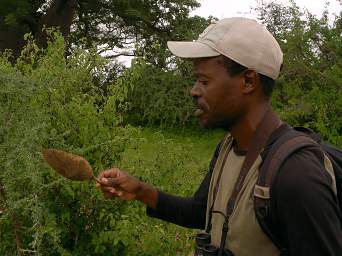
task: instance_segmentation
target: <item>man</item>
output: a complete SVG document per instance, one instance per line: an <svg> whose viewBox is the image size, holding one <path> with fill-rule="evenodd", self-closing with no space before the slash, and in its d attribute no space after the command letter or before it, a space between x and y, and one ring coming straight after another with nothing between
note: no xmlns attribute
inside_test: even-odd
<svg viewBox="0 0 342 256"><path fill-rule="evenodd" d="M211 162L209 171L196 193L190 199L168 195L116 168L105 171L98 176L103 182L101 189L106 197L117 196L125 200L139 200L146 204L148 215L187 227L205 229L211 236L211 244L217 247L223 247L235 256L264 255L279 255L280 251L260 227L256 218L253 203L254 189L263 157L267 154L268 146L275 142L286 125L271 111L270 98L275 80L278 76L282 65L282 51L273 36L261 25L252 20L244 18L228 18L212 24L193 42L169 42L168 46L172 53L179 57L193 61L196 77L196 81L191 91L191 96L198 102L195 114L204 128L223 128L229 131L226 137L218 146ZM342 255L342 239L341 218L337 203L332 170L327 157L315 148L306 148L290 156L280 169L278 178L273 186L272 208L275 218L273 223L285 252L289 255ZM268 134L260 143L257 139L259 134ZM258 153L253 159L251 151ZM246 159L252 159L249 164Z"/></svg>

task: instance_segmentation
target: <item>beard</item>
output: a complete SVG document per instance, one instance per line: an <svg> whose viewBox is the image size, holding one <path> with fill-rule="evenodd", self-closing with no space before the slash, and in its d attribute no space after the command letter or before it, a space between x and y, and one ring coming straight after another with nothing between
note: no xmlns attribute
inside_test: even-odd
<svg viewBox="0 0 342 256"><path fill-rule="evenodd" d="M232 126L236 123L237 119L237 117L235 117L231 116L231 117L219 115L218 114L214 115L209 115L209 113L205 113L207 116L206 120L205 118L201 119L201 117L199 118L200 126L205 129L223 129L227 131L229 131Z"/></svg>
<svg viewBox="0 0 342 256"><path fill-rule="evenodd" d="M230 132L231 127L237 123L239 118L242 114L240 109L236 107L236 104L230 104L230 111L214 108L211 107L207 102L203 101L197 101L196 104L197 108L193 115L199 119L200 127L206 129L223 129Z"/></svg>

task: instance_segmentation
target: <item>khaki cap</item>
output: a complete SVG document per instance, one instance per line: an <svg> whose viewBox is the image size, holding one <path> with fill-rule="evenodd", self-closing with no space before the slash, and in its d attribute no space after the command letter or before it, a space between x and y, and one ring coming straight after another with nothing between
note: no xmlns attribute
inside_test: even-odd
<svg viewBox="0 0 342 256"><path fill-rule="evenodd" d="M211 57L223 55L248 68L252 69L261 74L276 79L279 75L283 59L283 53L278 43L268 30L262 25L251 19L239 17L233 17L214 22L206 28L196 41L169 41L167 44L170 51L175 55L181 58L189 59Z"/></svg>

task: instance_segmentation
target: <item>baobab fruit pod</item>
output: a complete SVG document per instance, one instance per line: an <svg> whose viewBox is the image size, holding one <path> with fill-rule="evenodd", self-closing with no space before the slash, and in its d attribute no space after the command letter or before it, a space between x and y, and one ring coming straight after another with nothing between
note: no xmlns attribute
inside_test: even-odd
<svg viewBox="0 0 342 256"><path fill-rule="evenodd" d="M42 149L42 153L47 163L56 171L60 174L69 179L82 181L83 180L88 180L95 179L90 165L87 160L80 156L69 153L61 150L53 149Z"/></svg>

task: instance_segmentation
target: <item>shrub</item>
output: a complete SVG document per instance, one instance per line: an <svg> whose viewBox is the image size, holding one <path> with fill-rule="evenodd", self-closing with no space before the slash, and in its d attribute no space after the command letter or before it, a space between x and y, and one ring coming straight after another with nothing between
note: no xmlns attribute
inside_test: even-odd
<svg viewBox="0 0 342 256"><path fill-rule="evenodd" d="M100 196L98 190L94 188L94 184L69 182L52 172L42 160L40 152L42 147L54 147L80 154L88 158L96 171L107 168L118 160L120 155L137 130L130 127L119 127L122 118L115 109L114 100L123 101L122 95L113 93L105 99L91 81L99 74L105 62L94 53L79 50L65 60L64 53L64 41L56 32L50 31L51 40L47 49L43 51L39 50L31 39L27 37L28 43L21 56L13 66L10 62L8 53L4 53L0 59L0 120L1 124L0 147L0 181L1 195L0 236L1 242L0 255L13 255L15 251L41 255L85 255L97 247L95 232L108 228L108 221L116 222L121 214L112 214L104 218L98 218L102 212L112 212L112 206ZM101 251L112 250L111 244ZM121 203L116 208L120 212Z"/></svg>
<svg viewBox="0 0 342 256"><path fill-rule="evenodd" d="M128 107L125 112L129 123L144 125L158 125L163 127L168 126L190 126L198 122L192 117L194 110L194 105L189 93L190 89L193 84L193 76L191 71L183 72L179 69L175 70L171 69L162 69L146 63L141 60L137 60L121 79L124 87L128 88Z"/></svg>

